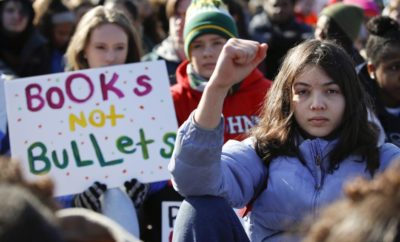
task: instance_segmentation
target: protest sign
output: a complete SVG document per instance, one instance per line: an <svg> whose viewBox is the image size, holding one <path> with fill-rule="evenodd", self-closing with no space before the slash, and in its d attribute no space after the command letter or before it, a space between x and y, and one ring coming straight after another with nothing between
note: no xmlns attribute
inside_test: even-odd
<svg viewBox="0 0 400 242"><path fill-rule="evenodd" d="M166 201L162 202L162 215L161 213L162 221L162 237L161 242L171 242L172 240L173 234L173 230L176 218L181 202L179 201Z"/></svg>
<svg viewBox="0 0 400 242"><path fill-rule="evenodd" d="M97 181L105 183L110 187L120 186L124 181L136 178L143 182L148 182L169 179L167 165L172 152L176 134L177 124L171 95L169 89L169 81L164 61L158 61L122 65L25 78L5 82L6 101L12 156L22 161L24 171L26 176L33 179L49 174L56 183L56 195L72 194L82 191Z"/></svg>

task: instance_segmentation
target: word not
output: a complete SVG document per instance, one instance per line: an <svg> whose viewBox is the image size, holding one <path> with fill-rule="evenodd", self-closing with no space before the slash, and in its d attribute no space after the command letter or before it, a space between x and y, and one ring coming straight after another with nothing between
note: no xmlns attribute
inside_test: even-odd
<svg viewBox="0 0 400 242"><path fill-rule="evenodd" d="M88 125L88 122L93 126L99 128L104 126L106 122L107 119L109 119L112 127L116 126L116 120L124 118L124 114L116 114L115 107L114 105L111 105L109 115L106 115L102 110L98 109L96 109L90 112L88 116L88 121L87 122L86 116L85 116L83 111L79 113L79 117L74 114L70 114L69 117L69 127L70 131L75 131L76 129L76 124L84 128Z"/></svg>
<svg viewBox="0 0 400 242"><path fill-rule="evenodd" d="M37 112L44 108L47 104L50 109L59 109L63 108L66 98L75 103L84 103L91 99L95 92L95 87L92 80L88 75L81 73L75 73L69 76L68 76L65 82L65 93L60 87L51 87L44 92L42 97L42 89L41 85L34 83L30 84L25 87L25 91L27 107L31 112ZM115 86L118 80L119 76L117 73L113 73L111 80L107 82L105 74L101 73L99 76L100 82L100 87L103 101L109 100L109 93L113 93L120 99L124 97L125 95L122 90ZM133 88L132 92L138 96L143 96L149 94L153 88L149 81L151 81L150 77L146 75L141 75L136 78L136 83L139 87ZM87 93L84 97L80 97L72 87L75 81L85 81L87 84Z"/></svg>
<svg viewBox="0 0 400 242"><path fill-rule="evenodd" d="M49 152L45 144L41 142L35 142L29 146L27 152L30 173L37 175L43 175L49 173L52 168L52 164L59 169L65 169L71 164L70 159L74 162L77 167L85 167L93 165L96 161L93 159L83 159L76 140L71 140L70 145L72 155L71 159L67 149L62 149L61 153L62 159L61 161L56 150ZM150 157L148 146L156 141L152 139L147 139L143 129L139 129L139 142L135 143L133 139L127 136L123 135L117 138L116 145L117 150L123 154L134 154L140 147L143 160L149 159ZM107 160L94 134L89 134L90 142L97 159L98 164L102 167L117 165L123 163L125 159L121 158L112 160ZM174 146L176 135L176 133L169 132L162 135L162 143L168 147L159 149L159 155L166 159L171 157ZM89 152L85 152L86 155Z"/></svg>

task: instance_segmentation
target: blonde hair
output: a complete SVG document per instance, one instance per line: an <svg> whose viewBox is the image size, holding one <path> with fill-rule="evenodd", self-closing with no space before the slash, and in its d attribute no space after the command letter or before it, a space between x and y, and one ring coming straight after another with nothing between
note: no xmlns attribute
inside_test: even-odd
<svg viewBox="0 0 400 242"><path fill-rule="evenodd" d="M139 41L138 36L130 21L123 13L113 9L106 8L103 6L97 6L89 11L83 16L78 25L73 36L72 37L66 53L67 65L67 70L77 70L90 68L84 54L84 50L87 45L93 30L102 25L111 23L121 27L128 36L128 54L125 63L139 62L141 54L139 47Z"/></svg>

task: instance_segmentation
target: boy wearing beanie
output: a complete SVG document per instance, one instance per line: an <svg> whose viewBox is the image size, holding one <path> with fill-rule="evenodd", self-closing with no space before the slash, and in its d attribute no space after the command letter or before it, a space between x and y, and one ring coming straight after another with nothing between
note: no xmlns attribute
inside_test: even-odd
<svg viewBox="0 0 400 242"><path fill-rule="evenodd" d="M221 1L215 1L201 0L199 1L193 1L189 7L187 11L187 17L185 22L184 33L184 37L185 53L188 58L189 56L189 48L191 43L198 37L205 34L215 34L227 39L239 36L238 35L237 28L233 19L226 8Z"/></svg>
<svg viewBox="0 0 400 242"><path fill-rule="evenodd" d="M178 123L179 127L189 116L198 105L204 89L215 68L219 55L229 38L237 38L238 32L235 23L225 6L220 0L193 0L186 13L186 20L184 30L184 47L187 60L180 64L176 72L177 83L171 87L171 91L173 98ZM256 67L251 73L238 84L232 87L225 101L223 112L226 120L224 137L226 142L229 139L235 139L239 140L243 139L245 134L258 120L258 111L262 104L264 97L271 85L271 81L267 80ZM152 203L153 207L161 207L162 201L182 201L183 199L173 188L170 182L168 185L158 192L149 196L144 204ZM151 225L153 233L157 231L160 221L153 220L153 224L142 224L143 228ZM238 44L245 40L237 40ZM151 241L162 241L155 239Z"/></svg>
<svg viewBox="0 0 400 242"><path fill-rule="evenodd" d="M219 55L224 45L229 39L238 37L238 33L236 23L221 0L193 0L187 11L184 32L184 44L187 61L183 62L178 68L176 73L177 83L171 89L174 101L176 113L179 125L183 123L197 106L205 86L214 70ZM243 139L242 135L254 125L258 118L258 108L271 84L263 75L259 70L256 69L240 83L232 87L225 102L225 106L223 112L227 120L225 134L225 141L229 139Z"/></svg>

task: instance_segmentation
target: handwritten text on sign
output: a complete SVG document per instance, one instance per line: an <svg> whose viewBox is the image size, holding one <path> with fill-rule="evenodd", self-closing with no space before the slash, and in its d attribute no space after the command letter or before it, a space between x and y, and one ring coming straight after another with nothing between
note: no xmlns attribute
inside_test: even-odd
<svg viewBox="0 0 400 242"><path fill-rule="evenodd" d="M6 96L12 156L23 161L24 170L31 179L48 173L56 182L57 195L76 193L85 189L95 181L107 183L109 187L120 186L124 181L134 178L147 182L168 179L167 163L172 153L177 127L174 108L169 90L169 82L164 62L157 61L100 68L13 80L6 83Z"/></svg>

